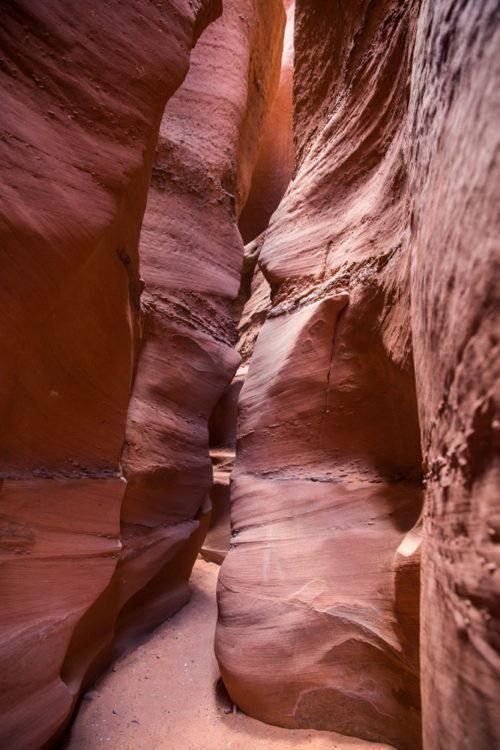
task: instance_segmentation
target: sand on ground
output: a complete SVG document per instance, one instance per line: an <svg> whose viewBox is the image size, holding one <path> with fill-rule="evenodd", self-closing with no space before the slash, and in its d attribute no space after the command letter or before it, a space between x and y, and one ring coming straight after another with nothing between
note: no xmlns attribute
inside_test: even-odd
<svg viewBox="0 0 500 750"><path fill-rule="evenodd" d="M233 715L226 693L218 687L219 673L213 651L214 634L217 614L215 591L219 567L200 559L196 562L191 581L192 595L190 602L178 613L159 627L131 652L119 659L84 697L68 738L64 745L65 750L93 750L106 747L115 750L261 750L367 750L371 748L390 750L390 746L342 736L334 733L309 730L289 730L268 725L238 712Z"/></svg>

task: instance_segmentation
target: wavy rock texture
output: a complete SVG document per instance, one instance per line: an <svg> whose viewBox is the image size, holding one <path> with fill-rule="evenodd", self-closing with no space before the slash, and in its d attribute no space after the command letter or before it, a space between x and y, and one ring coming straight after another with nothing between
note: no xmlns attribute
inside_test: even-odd
<svg viewBox="0 0 500 750"><path fill-rule="evenodd" d="M422 613L422 679L424 748L492 748L500 742L498 711L499 486L498 247L500 72L499 68L500 16L496 2L346 3L296 1L294 131L298 171L262 240L259 265L271 287L271 308L251 356L260 321L266 316L265 291L257 277L241 323L243 355L252 359L240 402L240 430L232 494L232 548L222 568L219 590L220 617L216 645L224 680L234 701L251 714L272 723L334 729L406 748L419 746L418 593L421 501L417 401L426 475ZM415 349L416 388L413 376L411 330Z"/></svg>
<svg viewBox="0 0 500 750"><path fill-rule="evenodd" d="M116 627L130 629L135 619L141 628L157 624L189 598L188 578L208 522L209 494L213 481L208 426L211 413L229 385L239 363L235 342L234 301L238 293L244 249L236 222L247 195L259 145L259 135L269 101L277 86L285 15L279 0L226 0L222 18L208 29L193 52L190 71L183 86L170 102L163 118L141 241L141 269L145 284L143 299L145 314L141 354L129 411L123 465L128 482L122 514L124 551L121 563L123 584L139 567L145 576L137 608L133 599L121 613ZM155 561L142 563L135 550L138 538L143 538L144 556L149 555L147 539L154 539ZM217 511L223 478L217 475L211 494ZM175 556L179 537L183 540L181 565Z"/></svg>
<svg viewBox="0 0 500 750"><path fill-rule="evenodd" d="M414 528L421 512L420 445L410 340L407 183L405 173L406 98L415 21L410 3L385 2L349 4L333 2L296 3L294 120L298 171L265 236L258 263L271 287L272 305L256 344L240 401L240 429L232 488L232 547L222 567L219 588L220 617L215 643L223 678L233 700L247 713L269 722L292 727L330 729L407 748L419 745L418 614L419 534Z"/></svg>
<svg viewBox="0 0 500 750"><path fill-rule="evenodd" d="M212 460L214 468L214 483L211 490L212 513L209 530L203 544L202 555L208 560L221 564L229 549L231 537L230 518L230 475L234 467L238 400L248 369L248 361L256 337L267 310L270 287L255 267L262 243L258 235L268 226L269 220L284 194L292 176L294 164L292 112L294 2L285 0L286 21L279 82L263 124L260 146L249 194L237 223L243 240L246 243L239 292L234 311L235 317L239 318L237 351L242 355L242 361L233 381L214 411L210 439Z"/></svg>
<svg viewBox="0 0 500 750"><path fill-rule="evenodd" d="M119 464L138 339L140 290L137 249L158 128L166 100L180 84L187 71L190 48L205 25L220 12L220 3L198 0L139 5L108 0L87 3L18 1L1 4L2 21L1 42L2 129L0 159L3 169L0 231L2 244L0 415L2 423L0 442L2 529L0 534L2 647L0 655L2 680L0 745L11 748L36 748L49 740L69 716L90 659L86 649L97 625L90 620L86 641L73 640L78 624L111 581L120 551L120 513L125 487Z"/></svg>
<svg viewBox="0 0 500 750"><path fill-rule="evenodd" d="M497 2L454 3L449 0L423 3L419 20L411 96L412 194L412 312L418 399L427 482L422 611L422 686L425 748L431 749L484 750L500 746L499 680L500 670L500 513L499 496L500 474L500 360L499 356L500 266L498 235L500 227L500 92L500 14Z"/></svg>

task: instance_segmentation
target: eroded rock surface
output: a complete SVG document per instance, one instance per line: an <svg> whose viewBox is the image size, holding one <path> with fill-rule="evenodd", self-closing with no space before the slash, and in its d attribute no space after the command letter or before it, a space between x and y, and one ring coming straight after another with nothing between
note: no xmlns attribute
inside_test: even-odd
<svg viewBox="0 0 500 750"><path fill-rule="evenodd" d="M122 544L121 511L126 485L119 468L140 329L138 243L158 129L166 100L182 82L189 64L189 52L202 29L222 11L218 0L175 1L154 5L123 4L112 0L96 3L50 2L2 2L2 137L0 143L2 170L2 297L0 329L2 338L0 463L2 504L1 563L2 678L0 744L10 748L35 748L49 740L68 718L101 640L109 640L108 620L98 620L96 605L114 578ZM141 586L140 570L128 587ZM177 547L184 542L177 532Z"/></svg>
<svg viewBox="0 0 500 750"><path fill-rule="evenodd" d="M162 621L189 598L188 578L208 523L211 493L217 514L224 480L216 470L214 488L209 443L209 418L234 376L240 358L234 348L236 332L233 305L239 291L243 246L236 222L249 190L251 176L258 152L262 123L278 82L285 12L279 0L226 0L222 17L208 28L192 54L190 72L178 93L172 98L163 117L141 239L141 271L145 285L143 296L144 320L142 347L128 417L123 465L128 482L122 512L124 550L120 563L122 580L132 579L135 571L143 576L138 602L131 600L119 615L117 627L122 637ZM148 562L150 538L154 544L154 559Z"/></svg>
<svg viewBox="0 0 500 750"><path fill-rule="evenodd" d="M412 267L412 313L417 389L427 483L422 610L422 679L424 746L430 750L487 750L500 745L500 639L500 438L500 259L499 255L500 155L500 14L497 2L457 4L447 0L423 3L418 25L411 99Z"/></svg>
<svg viewBox="0 0 500 750"><path fill-rule="evenodd" d="M265 235L258 263L272 289L272 306L256 343L240 402L240 429L232 493L232 547L222 567L219 594L220 615L216 643L223 678L234 701L253 716L286 726L326 728L407 748L419 745L418 612L419 535L415 528L421 509L419 433L411 352L408 286L408 201L404 153L414 14L410 5L391 2L357 4L317 3L313 13L308 2L296 3L294 122L298 170Z"/></svg>
<svg viewBox="0 0 500 750"><path fill-rule="evenodd" d="M190 570L213 515L203 554L224 564L219 587L218 659L231 699L253 717L288 727L329 729L410 750L420 747L420 692L423 698L423 742L429 750L487 750L500 744L498 709L500 559L498 366L500 143L500 15L497 1L296 0L293 45L294 2L285 0L288 18L281 78L278 82L284 14L281 0L225 0L224 15L203 33L183 87L193 43L222 10L219 0L165 0L161 3L0 1L2 114L0 231L2 238L0 416L0 620L0 746L32 750L52 740L66 723L80 692L116 654L187 601ZM239 438L233 480L235 399L240 390ZM421 676L419 662L419 588L422 533ZM292 153L292 54L295 58ZM266 228L295 167L294 179ZM422 465L426 488L422 530ZM244 257L238 223L248 244Z"/></svg>
<svg viewBox="0 0 500 750"><path fill-rule="evenodd" d="M252 241L267 228L272 214L279 204L287 188L293 173L294 165L292 106L293 65L294 55L293 44L295 3L291 0L285 0L284 4L287 14L279 84L264 123L262 137L257 161L253 175L250 193L239 220L239 226L244 243L248 243Z"/></svg>
<svg viewBox="0 0 500 750"><path fill-rule="evenodd" d="M264 237L258 264L271 288L271 306L254 350L240 402L240 428L232 495L232 547L221 570L216 648L225 682L234 701L252 715L280 725L329 728L411 749L420 746L418 606L421 495L419 421L426 485L422 614L422 677L424 748L491 748L500 742L498 711L499 532L498 357L498 211L499 191L498 2L348 3L297 0L295 24L294 129L298 170ZM257 292L242 319L243 343L251 354L257 329L250 311L259 307ZM413 373L412 336L415 353L416 386Z"/></svg>

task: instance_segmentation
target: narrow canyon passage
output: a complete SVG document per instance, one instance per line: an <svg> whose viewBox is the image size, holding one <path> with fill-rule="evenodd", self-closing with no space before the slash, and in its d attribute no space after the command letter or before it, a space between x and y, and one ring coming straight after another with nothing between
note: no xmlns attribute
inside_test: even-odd
<svg viewBox="0 0 500 750"><path fill-rule="evenodd" d="M500 747L500 132L500 0L0 0L0 601L0 750L222 750L284 749L492 750Z"/></svg>
<svg viewBox="0 0 500 750"><path fill-rule="evenodd" d="M63 746L65 750L96 750L101 747L116 750L263 750L350 750L386 749L387 745L362 741L328 732L309 730L293 731L270 726L244 715L240 710L236 715L227 696L218 686L219 672L213 652L213 643L217 613L215 599L216 580L219 568L216 564L198 560L195 564L191 581L192 597L182 610L157 629L129 654L118 660L84 697L69 737Z"/></svg>

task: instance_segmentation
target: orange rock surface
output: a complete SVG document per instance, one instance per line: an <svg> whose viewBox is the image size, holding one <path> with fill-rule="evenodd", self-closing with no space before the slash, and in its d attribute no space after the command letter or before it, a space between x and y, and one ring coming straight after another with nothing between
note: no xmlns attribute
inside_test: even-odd
<svg viewBox="0 0 500 750"><path fill-rule="evenodd" d="M67 725L81 694L112 660L187 603L192 566L200 548L206 559L221 563L215 648L228 702L240 708L230 718L265 747L311 734L322 747L328 731L349 735L344 744L380 743L405 750L490 750L500 745L499 683L500 517L499 213L500 191L500 16L497 0L295 0L100 0L0 0L1 173L0 394L0 746L13 750L37 750L55 743ZM196 715L205 717L185 735L199 738L209 717L211 660L206 659ZM166 678L161 700L189 715L189 695L174 675ZM202 741L232 741L228 717L213 706L217 719ZM155 718L149 737L166 747L172 738ZM200 591L196 617L214 617L213 607ZM184 652L169 643L166 653L186 667ZM115 741L127 744L133 734L116 725ZM182 648L197 638L194 621Z"/></svg>
<svg viewBox="0 0 500 750"><path fill-rule="evenodd" d="M278 206L287 188L293 173L294 163L292 108L293 60L294 56L293 44L295 4L290 0L284 2L287 13L280 78L277 90L263 126L263 130L257 162L253 173L251 189L239 220L239 227L244 243L252 241L267 228L271 215Z"/></svg>

